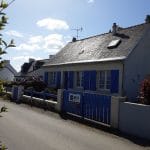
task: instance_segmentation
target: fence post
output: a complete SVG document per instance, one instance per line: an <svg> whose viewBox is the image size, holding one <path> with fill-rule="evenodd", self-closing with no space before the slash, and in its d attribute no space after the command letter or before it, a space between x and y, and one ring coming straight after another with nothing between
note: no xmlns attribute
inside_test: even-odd
<svg viewBox="0 0 150 150"><path fill-rule="evenodd" d="M43 92L43 96L44 106L43 107L45 108L43 108L46 112L47 108L46 96L46 92L44 91Z"/></svg>
<svg viewBox="0 0 150 150"><path fill-rule="evenodd" d="M31 96L30 100L31 98L30 105L32 108L33 98L33 90L31 90Z"/></svg>
<svg viewBox="0 0 150 150"><path fill-rule="evenodd" d="M119 120L119 116L120 102L124 102L126 99L126 97L112 96L111 99L111 119L110 124L112 128L118 129Z"/></svg>
<svg viewBox="0 0 150 150"><path fill-rule="evenodd" d="M62 110L63 96L63 89L58 89L57 92L57 101L56 110L59 112L63 111Z"/></svg>

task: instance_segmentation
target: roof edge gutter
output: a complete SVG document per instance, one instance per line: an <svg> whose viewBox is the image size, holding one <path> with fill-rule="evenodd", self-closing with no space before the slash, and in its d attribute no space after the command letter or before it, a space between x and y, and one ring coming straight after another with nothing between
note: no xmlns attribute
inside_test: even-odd
<svg viewBox="0 0 150 150"><path fill-rule="evenodd" d="M64 63L52 64L43 65L43 67L49 67L58 66L67 65L82 64L97 63L101 62L105 62L118 61L124 60L127 58L124 56L122 57L117 57L111 58L107 58L96 60L86 60L80 61L68 62Z"/></svg>

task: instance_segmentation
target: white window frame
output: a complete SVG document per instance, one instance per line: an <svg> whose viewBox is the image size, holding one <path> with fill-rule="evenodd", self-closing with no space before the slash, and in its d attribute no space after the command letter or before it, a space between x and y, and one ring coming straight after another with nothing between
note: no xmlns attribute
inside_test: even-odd
<svg viewBox="0 0 150 150"><path fill-rule="evenodd" d="M49 78L49 84L54 85L56 84L56 72L49 72L48 77L49 75L48 80Z"/></svg>
<svg viewBox="0 0 150 150"><path fill-rule="evenodd" d="M83 84L82 86L83 82L83 72L81 71L76 71L75 74L75 84L76 88L83 88ZM77 79L78 81L78 79L77 75L78 76L77 74L79 73L79 85Z"/></svg>
<svg viewBox="0 0 150 150"><path fill-rule="evenodd" d="M97 89L103 91L110 91L111 87L111 71L109 70L101 70L97 72L97 77L98 75L97 79L98 83L97 81ZM102 89L100 86L100 72L103 72L104 74L104 86ZM110 76L109 79L110 78L108 81L108 75ZM109 85L110 88L108 88Z"/></svg>

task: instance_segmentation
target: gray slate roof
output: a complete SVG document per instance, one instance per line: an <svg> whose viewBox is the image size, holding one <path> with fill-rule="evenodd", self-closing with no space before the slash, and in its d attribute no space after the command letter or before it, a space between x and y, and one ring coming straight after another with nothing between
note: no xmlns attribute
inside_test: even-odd
<svg viewBox="0 0 150 150"><path fill-rule="evenodd" d="M142 24L126 28L121 28L118 32L117 30L117 35L113 36L112 33L107 33L95 36L80 40L78 40L75 42L71 42L69 43L51 59L49 60L50 61L43 66L63 65L66 64L82 63L91 62L104 61L125 59L131 52L137 44L142 37L142 36L146 31L147 28L149 24ZM117 39L121 39L121 43L115 48L111 49L107 48L107 47L112 40L116 40Z"/></svg>
<svg viewBox="0 0 150 150"><path fill-rule="evenodd" d="M27 73L34 71L41 68L44 64L48 63L49 59L35 60L31 65L28 70ZM38 65L39 67L38 68L34 68L34 66ZM41 64L38 64L41 63ZM34 70L34 69L36 69ZM43 63L43 64L42 64ZM34 69L33 68L34 68Z"/></svg>

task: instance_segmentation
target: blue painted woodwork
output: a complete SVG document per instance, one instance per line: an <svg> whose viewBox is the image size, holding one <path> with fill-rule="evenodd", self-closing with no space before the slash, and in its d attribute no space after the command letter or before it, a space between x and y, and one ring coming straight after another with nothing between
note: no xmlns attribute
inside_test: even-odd
<svg viewBox="0 0 150 150"><path fill-rule="evenodd" d="M13 100L17 101L18 95L18 87L14 87L13 90L13 98L12 96Z"/></svg>
<svg viewBox="0 0 150 150"><path fill-rule="evenodd" d="M44 75L44 81L47 85L48 83L48 72L45 72Z"/></svg>
<svg viewBox="0 0 150 150"><path fill-rule="evenodd" d="M88 93L84 92L85 93L75 91L71 91L65 90L63 93L63 111L73 114L77 115L83 118L92 120L100 122L107 124L110 124L110 118L111 100L111 96L101 95L92 93ZM76 103L75 101L70 100L70 96L71 94L80 95L80 103Z"/></svg>
<svg viewBox="0 0 150 150"><path fill-rule="evenodd" d="M111 93L118 93L119 91L119 70L111 70Z"/></svg>
<svg viewBox="0 0 150 150"><path fill-rule="evenodd" d="M90 89L91 91L95 91L96 89L96 71L91 71L89 72L90 76Z"/></svg>
<svg viewBox="0 0 150 150"><path fill-rule="evenodd" d="M68 72L66 70L64 73L64 89L68 89Z"/></svg>
<svg viewBox="0 0 150 150"><path fill-rule="evenodd" d="M83 87L84 85L84 90L88 90L95 91L96 89L96 71L84 71L83 77L84 77L83 81L84 81Z"/></svg>
<svg viewBox="0 0 150 150"><path fill-rule="evenodd" d="M71 88L72 90L74 83L73 85L74 81L74 72L73 71L69 71L68 74L68 88Z"/></svg>
<svg viewBox="0 0 150 150"><path fill-rule="evenodd" d="M57 76L56 81L57 88L60 88L61 84L61 72L57 72Z"/></svg>

